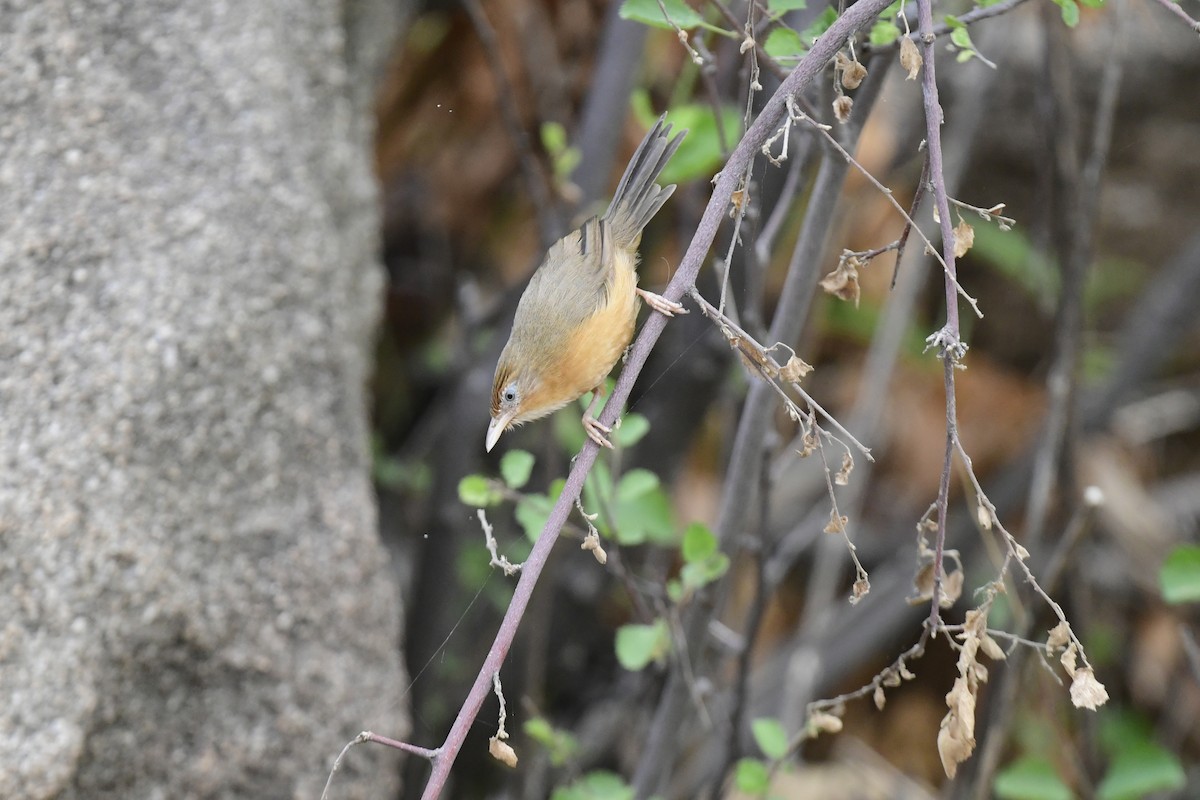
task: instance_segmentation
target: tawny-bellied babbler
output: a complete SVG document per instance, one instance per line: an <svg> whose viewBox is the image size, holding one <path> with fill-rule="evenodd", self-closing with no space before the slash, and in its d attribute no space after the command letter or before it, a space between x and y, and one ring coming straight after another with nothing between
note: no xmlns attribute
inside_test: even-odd
<svg viewBox="0 0 1200 800"><path fill-rule="evenodd" d="M605 214L590 219L551 246L518 303L511 335L500 357L492 386L491 419L486 438L486 449L490 451L504 431L557 410L591 390L594 396L582 420L589 437L602 446L612 447L605 435L612 431L592 416L606 377L633 337L640 295L652 308L669 316L686 311L681 305L637 287L637 250L643 229L675 190L675 185L660 187L655 182L687 131L670 138L671 126L665 126L663 116L639 145L626 169Z"/></svg>

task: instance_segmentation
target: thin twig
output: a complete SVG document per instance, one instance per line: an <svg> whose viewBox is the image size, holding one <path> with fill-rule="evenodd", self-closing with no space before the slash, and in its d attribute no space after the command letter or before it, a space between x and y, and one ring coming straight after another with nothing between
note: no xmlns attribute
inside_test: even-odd
<svg viewBox="0 0 1200 800"><path fill-rule="evenodd" d="M940 609L943 572L943 557L947 524L949 487L955 449L958 441L954 371L965 354L966 346L961 342L957 298L960 291L956 275L953 232L951 224L948 197L944 181L940 130L943 120L935 74L935 37L933 29L931 0L918 0L919 31L923 49L922 86L930 180L933 184L935 205L940 221L945 272L947 319L945 326L931 338L930 345L937 346L943 362L946 412L946 443L937 501L937 534L933 569L934 585L929 622L935 634L941 624Z"/></svg>
<svg viewBox="0 0 1200 800"><path fill-rule="evenodd" d="M992 780L1008 739L1007 732L1011 724L1024 666L1024 651L1013 652L995 690L994 707L996 711L986 729L986 737L979 756L973 797L977 800L984 800L992 795ZM1098 503L1085 492L1085 500L1076 512L1047 564L1043 581L1048 592L1056 591L1072 552L1088 529L1095 516L1094 511ZM1037 622L1037 614L1028 614L1018 628L1015 636L1023 640L1029 639ZM1012 559L1011 549L1002 571L1007 571ZM1055 680L1062 681L1051 668L1050 673Z"/></svg>
<svg viewBox="0 0 1200 800"><path fill-rule="evenodd" d="M335 775L340 769L350 749L356 745L369 742L379 744L433 761L438 757L440 751L424 748L376 734L365 730L346 744L334 762L321 795L321 800L328 800L329 794Z"/></svg>
<svg viewBox="0 0 1200 800"><path fill-rule="evenodd" d="M1154 0L1159 4L1179 19L1194 32L1200 34L1200 22L1190 17L1177 3L1170 0Z"/></svg>
<svg viewBox="0 0 1200 800"><path fill-rule="evenodd" d="M1027 0L1003 0L993 5L977 7L956 17L958 21L968 26L982 20L1002 15L1027 2ZM887 45L879 46L873 45L868 42L863 44L863 51L869 53L885 52L896 49L899 45L899 39ZM938 37L944 36L952 31L953 27L945 22L933 27L933 34ZM914 42L919 43L916 35L910 35ZM1171 0L1158 0L1158 2L1168 2Z"/></svg>
<svg viewBox="0 0 1200 800"><path fill-rule="evenodd" d="M814 701L806 705L807 713L811 716L813 712L835 709L846 703L873 693L889 675L902 673L908 663L923 656L931 635L929 628L924 628L917 642L895 659L888 667L876 674L872 680L856 690L831 698ZM807 736L803 732L793 743L791 750L797 749Z"/></svg>
<svg viewBox="0 0 1200 800"><path fill-rule="evenodd" d="M779 79L786 77L788 69L779 64L777 60L764 50L763 46L751 32L745 33L754 42L753 47L759 60ZM721 0L710 0L711 4L718 10L728 23L737 28L743 25L726 3ZM748 16L753 14L754 8L752 3L748 5Z"/></svg>
<svg viewBox="0 0 1200 800"><path fill-rule="evenodd" d="M765 347L709 302L693 287L689 292L690 297L698 304L703 314L725 329L727 337L735 339L739 348L749 348L751 352L747 360L754 364L761 377L774 385L784 399L789 410L794 412L799 410L795 403L788 397L776 383L776 379L787 381L780 376L785 367L779 364L770 353L774 348ZM822 407L802 388L798 382L793 381L789 384L813 410L818 413L869 460L874 460L870 450L841 425L836 418Z"/></svg>
<svg viewBox="0 0 1200 800"><path fill-rule="evenodd" d="M802 111L793 107L789 110L794 114L793 119L808 124L828 141L834 149L881 193L924 242L928 251L944 269L948 281L952 286L971 306L978 317L982 318L982 314L975 299L966 293L958 282L953 267L953 236L946 240L950 242L947 256L939 255L933 245L908 213L895 198L892 190L881 183L838 142L829 132L828 127L817 122ZM943 220L943 236L948 229L948 205Z"/></svg>
<svg viewBox="0 0 1200 800"><path fill-rule="evenodd" d="M507 557L498 553L498 545L494 537L492 525L488 522L485 509L481 508L477 510L477 516L485 536L485 544L490 554L489 566L499 567L504 572L505 576L511 576L519 572L522 564L514 564L507 559Z"/></svg>

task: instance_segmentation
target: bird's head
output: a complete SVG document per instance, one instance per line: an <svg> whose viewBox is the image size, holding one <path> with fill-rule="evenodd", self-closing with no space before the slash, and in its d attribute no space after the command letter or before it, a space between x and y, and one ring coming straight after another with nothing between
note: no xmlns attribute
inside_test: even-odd
<svg viewBox="0 0 1200 800"><path fill-rule="evenodd" d="M515 370L503 360L498 366L493 381L491 405L491 421L488 428L485 443L486 450L490 452L502 434L507 430L532 418L529 412L529 401L536 388L526 372Z"/></svg>

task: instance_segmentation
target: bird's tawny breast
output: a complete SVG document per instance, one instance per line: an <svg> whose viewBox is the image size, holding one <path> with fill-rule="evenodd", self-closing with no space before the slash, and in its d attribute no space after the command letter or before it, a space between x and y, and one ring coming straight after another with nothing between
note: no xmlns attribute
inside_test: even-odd
<svg viewBox="0 0 1200 800"><path fill-rule="evenodd" d="M633 338L639 304L636 292L637 278L633 253L619 250L615 255L613 280L608 293L608 302L571 334L564 365L564 393L574 399L602 383Z"/></svg>

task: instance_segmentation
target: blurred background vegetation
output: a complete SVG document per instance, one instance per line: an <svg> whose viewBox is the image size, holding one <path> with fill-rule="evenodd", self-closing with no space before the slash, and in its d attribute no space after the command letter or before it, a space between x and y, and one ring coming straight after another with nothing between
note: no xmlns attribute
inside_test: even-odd
<svg viewBox="0 0 1200 800"><path fill-rule="evenodd" d="M1196 649L1197 598L1190 584L1200 508L1200 188L1200 40L1154 0L1108 0L1101 4L1029 0L938 45L951 195L981 209L1004 203L1011 230L964 210L975 244L959 263L962 286L981 302L983 318L963 314L968 353L957 391L961 437L1007 528L1026 540L1033 566L1080 633L1112 699L1099 714L1077 710L1039 656L996 667L980 698L977 755L947 782L935 746L956 654L934 644L880 710L868 698L847 705L842 733L809 741L771 789L775 797L1200 797L1200 657ZM924 340L944 323L944 292L937 268L912 238L894 291L892 253L862 268L858 303L816 289L844 249L868 250L895 240L904 223L882 194L853 170L820 195L818 171L839 157L798 127L787 163L756 162L747 216L728 280L745 328L765 332L789 268L812 271L802 335L785 343L816 368L804 387L871 449L878 463L855 471L850 530L874 589L861 605L846 603L854 576L843 545L828 554L809 519L829 520L822 470L795 457L796 425L779 409L762 446L765 479L725 550L728 563L716 560L704 533L717 523L731 446L750 378L718 332L697 312L671 323L635 388L617 452L592 475L583 505L600 516L610 563L603 568L567 540L556 549L503 673L519 767L511 771L485 756L495 712L487 705L455 770L455 797L624 797L642 775L665 797L728 796L731 763L773 755L773 732L751 719L804 720L787 698L832 696L860 687L917 639L926 609L906 605L916 567L915 526L936 495L946 433L941 367ZM394 550L405 601L415 743L440 743L492 639L514 581L490 567L474 508L486 504L502 553L519 562L583 436L574 407L504 438L529 456L484 455L491 373L523 284L550 242L604 204L626 159L656 114L692 131L667 177L681 186L642 240L642 286L661 291L690 240L715 174L742 133L750 54L717 3L688 5L699 66L672 29L637 23L649 10L590 0L431 1L412 13L378 95L377 165L384 206L383 253L389 277L374 389L376 473L385 537ZM922 172L924 127L918 82L906 82L891 43L905 26L894 7L857 47L872 76L839 138L859 135L855 157L908 207ZM667 762L645 765L651 723L680 644L665 628L683 602L707 603L709 642L686 644L700 671L688 678L697 717L677 731ZM1078 353L1064 441L1051 452L1055 481L1048 512L1030 524L1033 464L1047 437L1048 376L1072 341ZM997 568L996 542L976 527L972 493L956 478L951 546L961 551L967 589L947 618L957 623ZM835 12L813 2L770 3L758 9L758 38L783 71ZM1043 640L1053 618L1018 585L993 608L990 624ZM819 204L833 204L818 263L791 264L794 244ZM805 99L829 125L835 78L828 70ZM800 652L817 653L808 694L791 688ZM409 763L405 790L417 797L428 765ZM721 272L705 268L699 289L715 303ZM1106 119L1112 125L1106 160L1090 161ZM1170 603L1163 595L1163 563L1182 576ZM718 264L729 247L732 224L725 225L709 257ZM779 84L764 59L757 105ZM937 5L936 19L971 12L969 2ZM1074 292L1082 303L1078 326L1062 323ZM727 711L742 679L745 712L738 721ZM871 358L893 350L895 369L880 373ZM1092 485L1104 496L1098 508L1083 500ZM931 232L929 202L916 217ZM877 397L876 419L858 412ZM829 597L812 587L832 580Z"/></svg>

